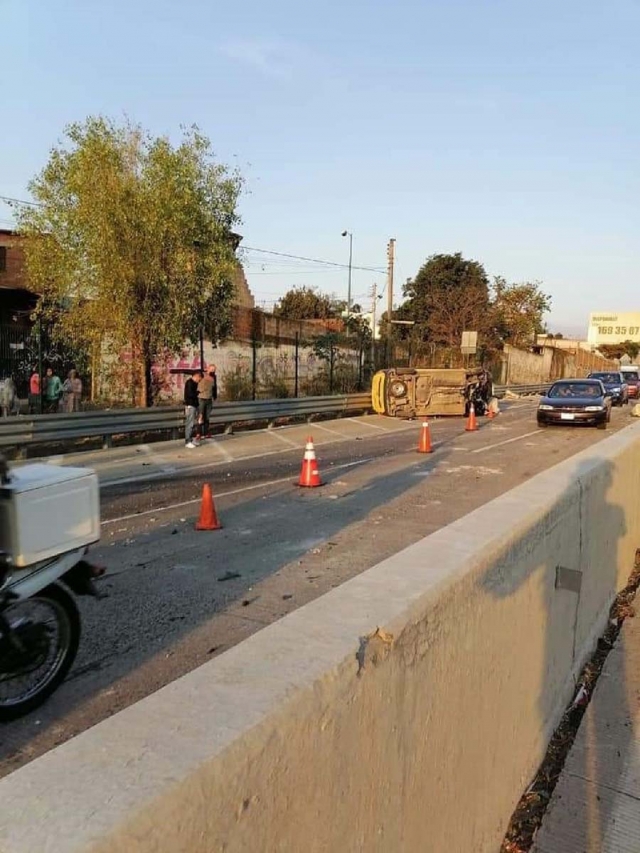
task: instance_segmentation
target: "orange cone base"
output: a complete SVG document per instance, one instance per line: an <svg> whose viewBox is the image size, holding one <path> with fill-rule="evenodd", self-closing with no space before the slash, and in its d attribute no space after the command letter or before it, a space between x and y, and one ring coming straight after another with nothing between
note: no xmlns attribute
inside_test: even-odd
<svg viewBox="0 0 640 853"><path fill-rule="evenodd" d="M429 425L427 422L423 422L417 453L432 453L433 451L431 440Z"/></svg>
<svg viewBox="0 0 640 853"><path fill-rule="evenodd" d="M322 486L323 484L319 474L316 461L304 460L302 466L300 477L297 485L300 487L312 488Z"/></svg>
<svg viewBox="0 0 640 853"><path fill-rule="evenodd" d="M323 485L320 476L316 457L312 437L309 437L306 444L301 471L298 483L298 487L313 488Z"/></svg>
<svg viewBox="0 0 640 853"><path fill-rule="evenodd" d="M195 531L212 531L222 529L223 525L218 521L211 524L201 523L199 520L195 525Z"/></svg>
<svg viewBox="0 0 640 853"><path fill-rule="evenodd" d="M212 491L210 485L206 484L203 487L200 515L198 520L195 525L195 530L200 531L211 531L221 529L222 525L218 519L213 499Z"/></svg>

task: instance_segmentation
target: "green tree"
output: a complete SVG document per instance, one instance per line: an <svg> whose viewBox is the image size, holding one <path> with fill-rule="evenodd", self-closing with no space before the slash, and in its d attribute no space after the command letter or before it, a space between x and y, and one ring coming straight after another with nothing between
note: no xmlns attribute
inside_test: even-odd
<svg viewBox="0 0 640 853"><path fill-rule="evenodd" d="M543 292L539 282L530 282L510 284L502 277L495 277L493 287L493 315L495 332L500 341L518 347L530 346L534 342L536 334L544 332L544 316L551 308L551 297Z"/></svg>
<svg viewBox="0 0 640 853"><path fill-rule="evenodd" d="M133 374L131 380L138 403L151 404L152 364L168 352L178 353L187 339L195 343L203 326L215 337L224 329L233 295L231 276L236 259L232 229L238 221L236 206L242 183L240 175L214 160L209 140L194 127L183 131L182 139L174 146L166 137L154 138L132 123L118 125L107 118L92 118L67 126L63 143L52 150L47 165L32 181L29 188L38 206L20 208L17 213L19 230L26 235L26 263L31 286L42 295L38 311L52 321L57 335L96 354L110 351L112 363L122 360L123 351L131 355Z"/></svg>
<svg viewBox="0 0 640 853"><path fill-rule="evenodd" d="M416 325L410 334L422 340L426 340L452 348L460 347L463 330L474 330L484 333L490 329L490 317L489 282L483 266L476 261L464 259L460 253L452 254L438 254L431 256L421 268L416 276L405 283L403 290L406 301L393 317L414 321Z"/></svg>
<svg viewBox="0 0 640 853"><path fill-rule="evenodd" d="M290 289L279 301L274 309L274 315L287 319L294 320L317 319L328 319L336 316L336 307L335 300L330 296L321 292L316 288L303 286Z"/></svg>
<svg viewBox="0 0 640 853"><path fill-rule="evenodd" d="M619 344L607 344L598 346L598 349L604 357L611 360L615 359L619 359L626 354L634 363L640 351L640 344L631 340L627 340Z"/></svg>

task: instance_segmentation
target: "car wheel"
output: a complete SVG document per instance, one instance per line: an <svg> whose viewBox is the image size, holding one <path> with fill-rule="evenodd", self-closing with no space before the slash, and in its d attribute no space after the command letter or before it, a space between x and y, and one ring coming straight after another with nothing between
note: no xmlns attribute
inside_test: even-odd
<svg viewBox="0 0 640 853"><path fill-rule="evenodd" d="M400 380L395 380L390 383L389 391L392 396L397 398L407 396L407 387L405 383Z"/></svg>
<svg viewBox="0 0 640 853"><path fill-rule="evenodd" d="M611 409L609 409L607 413L606 419L606 423L610 423L611 421Z"/></svg>
<svg viewBox="0 0 640 853"><path fill-rule="evenodd" d="M597 424L597 428L600 430L606 430L607 428L608 422L606 419Z"/></svg>
<svg viewBox="0 0 640 853"><path fill-rule="evenodd" d="M548 427L548 423L544 421L538 420L537 423L538 428L546 428Z"/></svg>

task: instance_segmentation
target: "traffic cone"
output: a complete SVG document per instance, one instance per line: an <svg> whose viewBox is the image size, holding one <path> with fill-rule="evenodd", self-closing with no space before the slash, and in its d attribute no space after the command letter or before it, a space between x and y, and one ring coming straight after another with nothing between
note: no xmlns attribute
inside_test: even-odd
<svg viewBox="0 0 640 853"><path fill-rule="evenodd" d="M199 531L209 531L221 529L222 526L218 519L215 508L211 487L209 484L205 484L203 488L200 515L198 520L195 525L195 529Z"/></svg>
<svg viewBox="0 0 640 853"><path fill-rule="evenodd" d="M299 487L317 487L322 485L317 463L312 437L309 437L306 444L305 449L300 476L298 483Z"/></svg>
<svg viewBox="0 0 640 853"><path fill-rule="evenodd" d="M469 414L467 424L465 428L466 431L477 431L478 429L475 412L474 404L470 402Z"/></svg>
<svg viewBox="0 0 640 853"><path fill-rule="evenodd" d="M433 452L429 425L427 421L423 421L418 448L418 453L429 453Z"/></svg>
<svg viewBox="0 0 640 853"><path fill-rule="evenodd" d="M490 405L487 411L487 418L490 420L494 419L496 415L495 414L492 408L491 409Z"/></svg>

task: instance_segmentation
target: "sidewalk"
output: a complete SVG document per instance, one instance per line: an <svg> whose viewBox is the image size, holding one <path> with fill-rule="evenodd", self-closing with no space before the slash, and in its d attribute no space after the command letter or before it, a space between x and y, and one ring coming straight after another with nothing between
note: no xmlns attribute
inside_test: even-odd
<svg viewBox="0 0 640 853"><path fill-rule="evenodd" d="M608 656L592 699L583 719L533 848L533 853L640 853L640 611L636 617L626 619L615 646Z"/></svg>

